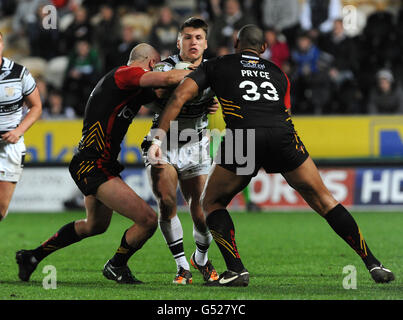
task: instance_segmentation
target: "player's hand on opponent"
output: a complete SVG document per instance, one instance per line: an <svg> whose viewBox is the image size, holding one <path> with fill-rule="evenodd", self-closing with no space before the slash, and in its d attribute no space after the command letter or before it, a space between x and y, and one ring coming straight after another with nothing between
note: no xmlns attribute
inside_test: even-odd
<svg viewBox="0 0 403 320"><path fill-rule="evenodd" d="M211 114L212 114L216 113L219 108L219 103L217 98L215 96L213 102L207 109L208 109L208 113Z"/></svg>
<svg viewBox="0 0 403 320"><path fill-rule="evenodd" d="M198 67L198 65L192 64L188 65L187 68L188 70L192 70L192 71L197 69Z"/></svg>
<svg viewBox="0 0 403 320"><path fill-rule="evenodd" d="M5 142L14 144L18 142L20 138L23 134L17 127L16 129L9 131L1 135L1 139Z"/></svg>
<svg viewBox="0 0 403 320"><path fill-rule="evenodd" d="M162 158L162 148L161 150L162 141L154 138L150 147L147 152L147 158L151 165L155 167L160 168L166 163Z"/></svg>

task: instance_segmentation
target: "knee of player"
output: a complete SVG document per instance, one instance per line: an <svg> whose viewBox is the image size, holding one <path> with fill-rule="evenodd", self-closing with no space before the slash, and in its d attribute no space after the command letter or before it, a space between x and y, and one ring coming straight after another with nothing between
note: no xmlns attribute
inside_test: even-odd
<svg viewBox="0 0 403 320"><path fill-rule="evenodd" d="M162 194L159 198L158 196L159 207L163 210L174 210L176 207L176 194L175 196L170 194Z"/></svg>
<svg viewBox="0 0 403 320"><path fill-rule="evenodd" d="M152 210L152 211L145 213L140 222L135 222L140 224L145 228L154 231L157 229L158 225L158 217L156 213Z"/></svg>
<svg viewBox="0 0 403 320"><path fill-rule="evenodd" d="M212 205L214 202L212 200L205 196L205 194L203 193L200 200L201 206L204 213L207 214L210 212L210 209Z"/></svg>
<svg viewBox="0 0 403 320"><path fill-rule="evenodd" d="M91 224L87 230L87 236L93 236L98 235L103 233L108 229L109 223L94 223L96 224Z"/></svg>

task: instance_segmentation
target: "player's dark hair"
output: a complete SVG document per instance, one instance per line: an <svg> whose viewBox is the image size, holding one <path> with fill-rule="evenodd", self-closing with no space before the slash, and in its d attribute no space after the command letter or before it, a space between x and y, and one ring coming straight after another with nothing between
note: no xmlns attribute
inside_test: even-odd
<svg viewBox="0 0 403 320"><path fill-rule="evenodd" d="M207 23L203 20L199 18L193 17L191 17L186 20L183 23L180 28L180 32L183 32L184 28L190 27L192 28L199 29L199 28L203 30L206 34L207 37L208 31L208 27Z"/></svg>
<svg viewBox="0 0 403 320"><path fill-rule="evenodd" d="M244 26L239 30L238 34L238 38L239 44L242 49L252 49L258 51L260 51L262 47L265 43L264 34L262 30L258 27L257 26L252 24L249 24Z"/></svg>

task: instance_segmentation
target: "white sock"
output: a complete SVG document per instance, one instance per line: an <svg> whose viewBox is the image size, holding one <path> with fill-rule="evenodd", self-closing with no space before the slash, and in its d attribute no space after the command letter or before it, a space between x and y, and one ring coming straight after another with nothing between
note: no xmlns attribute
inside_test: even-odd
<svg viewBox="0 0 403 320"><path fill-rule="evenodd" d="M188 271L190 269L189 264L186 259L183 246L183 231L181 223L177 215L170 220L163 220L159 219L159 225L160 229L169 248L174 258L177 265L178 271L181 266Z"/></svg>
<svg viewBox="0 0 403 320"><path fill-rule="evenodd" d="M212 240L212 236L209 230L206 231L208 232L202 233L193 225L193 235L196 245L195 257L195 261L198 265L203 266L207 263L208 259L208 249Z"/></svg>

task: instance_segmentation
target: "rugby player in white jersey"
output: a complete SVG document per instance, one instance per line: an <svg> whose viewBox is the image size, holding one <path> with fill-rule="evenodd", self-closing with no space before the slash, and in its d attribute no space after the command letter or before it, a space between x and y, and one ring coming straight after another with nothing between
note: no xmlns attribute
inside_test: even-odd
<svg viewBox="0 0 403 320"><path fill-rule="evenodd" d="M40 117L42 110L42 106L39 93L34 79L30 73L24 66L20 65L9 59L3 57L4 43L3 35L0 32L0 140L0 221L5 218L13 194L17 183L21 177L26 150L23 135ZM23 114L23 108L24 104L28 108L28 112L24 118Z"/></svg>
<svg viewBox="0 0 403 320"><path fill-rule="evenodd" d="M208 250L212 237L206 225L204 215L200 203L200 199L211 165L211 159L209 155L209 138L206 134L207 121L207 112L213 113L218 109L218 105L211 90L207 89L198 97L186 105L176 120L178 130L177 135L171 130L172 137L164 155L165 164L157 166L151 166L147 159L147 151L150 144L150 134L146 136L142 145L144 158L153 192L157 200L159 209L159 227L178 267L173 283L178 284L187 284L192 283L192 276L189 265L185 255L183 243L183 231L181 223L177 215L177 190L178 182L183 195L189 207L193 223L193 235L196 247L190 259L191 264L202 273L204 281L209 282L219 279L217 273L208 258ZM185 62L189 62L197 66L203 61L203 54L207 47L207 36L208 26L203 20L193 17L186 20L182 25L179 32L177 43L179 54L172 55L155 66L154 70L167 71L172 69ZM171 92L165 92L165 97L154 103L150 106L155 113L152 128L158 127L158 120ZM187 128L193 137L184 140L183 135Z"/></svg>

